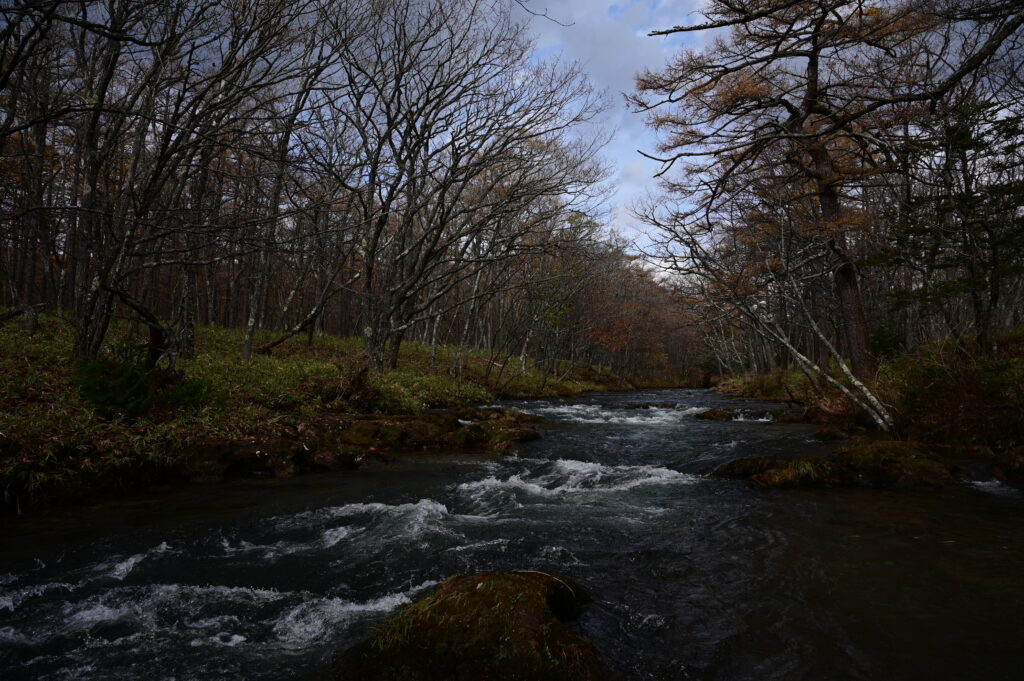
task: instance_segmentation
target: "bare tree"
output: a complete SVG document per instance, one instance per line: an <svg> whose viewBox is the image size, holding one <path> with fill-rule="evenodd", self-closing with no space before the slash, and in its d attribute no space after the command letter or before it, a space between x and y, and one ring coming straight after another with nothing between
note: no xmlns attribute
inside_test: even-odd
<svg viewBox="0 0 1024 681"><path fill-rule="evenodd" d="M557 209L584 196L601 175L592 158L598 143L570 138L570 132L596 115L601 103L577 69L555 63L533 64L523 27L513 22L505 6L477 0L415 2L404 0L381 6L369 33L347 44L333 46L343 57L344 78L331 115L343 121L354 138L358 172L342 184L354 198L359 232L360 287L363 333L372 366L394 365L401 340L411 326L433 310L438 300L459 282L474 279L481 264L514 255L533 224L542 224L556 197L563 200Z"/></svg>

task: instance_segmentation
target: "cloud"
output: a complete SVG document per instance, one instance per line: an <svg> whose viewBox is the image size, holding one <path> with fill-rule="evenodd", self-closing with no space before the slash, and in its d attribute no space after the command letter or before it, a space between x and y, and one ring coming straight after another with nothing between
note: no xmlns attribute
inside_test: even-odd
<svg viewBox="0 0 1024 681"><path fill-rule="evenodd" d="M550 19L535 17L531 19L531 27L539 48L544 54L559 53L565 59L579 62L597 88L607 90L610 107L603 120L604 125L616 131L615 137L604 151L604 157L613 170L613 192L608 201L608 211L612 217L612 226L629 239L642 239L643 227L628 210L654 183L652 177L659 168L657 163L641 156L637 150L654 151L657 141L656 136L644 125L644 116L629 110L622 95L633 91L635 74L645 69L660 70L684 43L698 45L697 39L689 34L649 38L648 32L691 22L702 0L527 0L526 5L534 11L547 14Z"/></svg>

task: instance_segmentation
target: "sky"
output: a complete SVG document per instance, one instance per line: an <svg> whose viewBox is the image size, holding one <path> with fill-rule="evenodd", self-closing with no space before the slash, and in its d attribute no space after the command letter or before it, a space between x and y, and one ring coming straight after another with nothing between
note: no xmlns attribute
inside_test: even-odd
<svg viewBox="0 0 1024 681"><path fill-rule="evenodd" d="M597 88L606 90L609 109L604 115L604 124L616 133L604 152L604 157L611 170L608 225L627 238L643 241L644 226L630 214L630 206L656 184L652 177L659 169L659 163L642 157L638 150L654 154L657 138L644 124L644 115L629 111L622 93L632 93L634 76L643 69L660 70L684 43L696 44L696 35L679 34L669 37L648 37L648 32L696 22L701 17L695 13L702 0L523 0L533 12L547 13L551 20L540 17L532 18L531 25L540 54L560 53L565 60L578 60Z"/></svg>

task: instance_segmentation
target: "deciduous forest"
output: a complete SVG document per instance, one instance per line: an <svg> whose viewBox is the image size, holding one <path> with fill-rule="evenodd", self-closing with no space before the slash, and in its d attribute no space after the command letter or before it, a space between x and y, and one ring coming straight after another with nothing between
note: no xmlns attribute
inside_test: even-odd
<svg viewBox="0 0 1024 681"><path fill-rule="evenodd" d="M673 338L684 314L632 253L598 222L604 169L596 154L606 136L594 122L604 103L577 64L535 60L525 25L513 21L508 4L477 0L451 2L323 0L266 2L129 0L124 2L19 2L4 11L2 81L2 289L0 301L16 315L46 310L73 326L75 356L90 359L102 352L113 319L138 319L151 330L152 363L194 356L196 323L244 330L241 354L266 353L294 334L359 335L371 368L395 367L403 340L486 348L497 353L605 364L628 373L682 363ZM259 344L252 339L258 330L273 330L277 337Z"/></svg>
<svg viewBox="0 0 1024 681"><path fill-rule="evenodd" d="M0 677L5 680L490 681L947 681L1020 679L1024 549L1024 4L1019 0L676 0L269 0L6 0L0 4Z"/></svg>

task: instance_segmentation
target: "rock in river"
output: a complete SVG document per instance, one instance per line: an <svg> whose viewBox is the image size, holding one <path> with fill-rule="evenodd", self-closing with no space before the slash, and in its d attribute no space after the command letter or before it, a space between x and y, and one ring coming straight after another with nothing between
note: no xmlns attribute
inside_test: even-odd
<svg viewBox="0 0 1024 681"><path fill-rule="evenodd" d="M402 611L382 626L366 641L348 650L341 658L341 680L354 681L610 681L622 679L602 663L592 645L562 622L575 618L590 599L580 586L566 578L533 571L457 575L447 580L436 592Z"/></svg>
<svg viewBox="0 0 1024 681"><path fill-rule="evenodd" d="M881 487L939 487L956 484L956 468L922 443L902 441L877 441L858 443L833 455L822 457L757 457L741 458L719 466L713 473L717 477L749 479L763 487L826 486L851 485Z"/></svg>
<svg viewBox="0 0 1024 681"><path fill-rule="evenodd" d="M734 419L731 413L725 410L719 409L709 409L695 415L697 419L721 421L728 421Z"/></svg>

